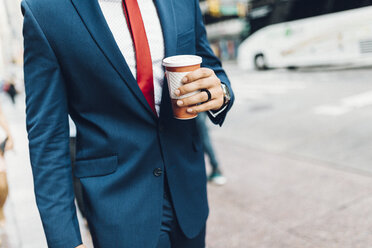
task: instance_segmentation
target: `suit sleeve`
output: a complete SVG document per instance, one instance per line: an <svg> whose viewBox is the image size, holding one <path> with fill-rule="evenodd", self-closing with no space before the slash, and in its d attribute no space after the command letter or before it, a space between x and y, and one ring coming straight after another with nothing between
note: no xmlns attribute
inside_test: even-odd
<svg viewBox="0 0 372 248"><path fill-rule="evenodd" d="M222 67L220 60L215 56L212 50L208 41L203 19L199 3L199 0L195 0L196 10L196 24L195 28L196 32L196 54L202 57L203 59L202 67L206 67L211 69L215 72L217 76L221 81L223 83L227 85L231 94L231 99L227 106L222 112L215 116L212 115L208 112L209 117L213 123L222 126L223 123L226 117L227 113L231 108L234 102L234 95L231 86L230 82L225 72Z"/></svg>
<svg viewBox="0 0 372 248"><path fill-rule="evenodd" d="M68 109L66 91L60 67L56 57L47 39L32 12L32 6L24 0L21 5L24 21L23 31L24 41L24 71L26 98L26 121L28 134L30 158L34 180L34 187L36 199L49 248L73 248L81 244L81 239L74 201L71 164L69 153L69 136Z"/></svg>

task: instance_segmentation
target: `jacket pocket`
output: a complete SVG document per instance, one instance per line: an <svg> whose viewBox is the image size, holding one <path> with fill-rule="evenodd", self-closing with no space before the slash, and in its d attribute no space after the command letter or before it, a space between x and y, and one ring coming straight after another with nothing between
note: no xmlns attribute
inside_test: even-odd
<svg viewBox="0 0 372 248"><path fill-rule="evenodd" d="M94 159L83 160L79 160L75 162L75 167L74 174L77 178L92 177L102 176L114 173L117 169L118 165L118 160L116 155L112 156Z"/></svg>

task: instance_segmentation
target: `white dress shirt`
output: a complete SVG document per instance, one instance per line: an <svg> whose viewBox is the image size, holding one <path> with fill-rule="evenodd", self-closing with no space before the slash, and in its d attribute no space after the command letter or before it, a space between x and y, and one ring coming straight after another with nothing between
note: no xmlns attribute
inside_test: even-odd
<svg viewBox="0 0 372 248"><path fill-rule="evenodd" d="M160 20L153 0L137 0L144 24L147 37L149 44L153 68L154 89L155 107L159 117L162 95L162 91L164 80L164 69L162 65L162 61L165 55L164 40ZM122 4L122 0L98 0L100 6L107 23L122 54L124 57L134 77L136 78L136 62L135 49L123 10ZM226 107L226 106L216 113L209 111L211 115L215 117L223 111Z"/></svg>
<svg viewBox="0 0 372 248"><path fill-rule="evenodd" d="M155 107L159 117L162 95L162 91L164 80L164 69L162 65L162 61L165 55L164 46L164 42L161 24L153 0L137 0L140 9L146 32L149 44L153 68L154 89ZM99 0L99 4L109 27L119 48L125 59L134 77L136 78L136 59L134 46L130 32L128 28L122 5L122 0Z"/></svg>

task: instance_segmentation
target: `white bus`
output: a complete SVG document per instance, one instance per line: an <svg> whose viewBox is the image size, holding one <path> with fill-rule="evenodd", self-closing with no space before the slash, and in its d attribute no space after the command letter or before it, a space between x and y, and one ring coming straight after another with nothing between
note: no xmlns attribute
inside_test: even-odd
<svg viewBox="0 0 372 248"><path fill-rule="evenodd" d="M262 70L270 68L292 68L312 66L339 65L372 65L372 7L368 0L321 0L322 4L328 8L316 7L318 1L299 0L275 1L271 0L272 6L261 6L251 9L251 16L268 21L268 25L255 32L240 44L238 52L238 63L241 68ZM275 14L274 2L286 2L287 6L296 6L293 8L279 8L281 15ZM270 24L270 15L274 16L276 24ZM354 5L341 5L345 1ZM358 5L358 1L363 2Z"/></svg>

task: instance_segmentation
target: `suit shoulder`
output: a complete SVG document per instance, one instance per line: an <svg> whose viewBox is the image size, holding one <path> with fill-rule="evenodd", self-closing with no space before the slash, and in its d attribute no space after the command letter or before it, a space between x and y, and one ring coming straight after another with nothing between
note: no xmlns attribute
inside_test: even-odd
<svg viewBox="0 0 372 248"><path fill-rule="evenodd" d="M178 1L173 1L173 2L176 12L179 12L180 16L183 16L183 13L193 13L195 12L196 4L196 0L176 0ZM197 4L199 4L198 2L197 0Z"/></svg>
<svg viewBox="0 0 372 248"><path fill-rule="evenodd" d="M193 7L195 7L196 2L200 2L197 0L177 0L172 2L177 5L179 5Z"/></svg>
<svg viewBox="0 0 372 248"><path fill-rule="evenodd" d="M34 15L45 15L53 13L56 10L63 8L66 4L67 0L22 0L21 4L23 13L25 13L26 9L29 9L32 13Z"/></svg>

